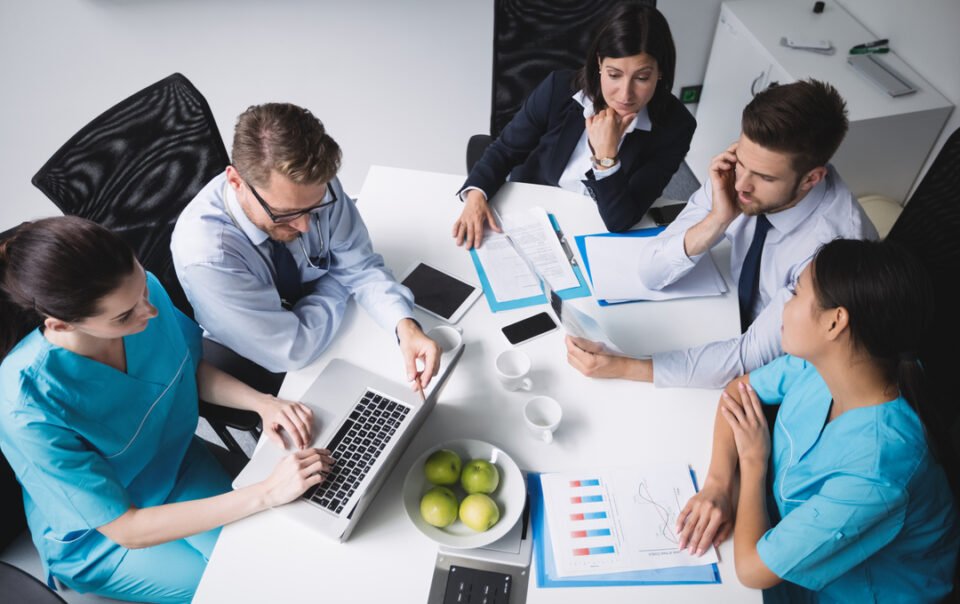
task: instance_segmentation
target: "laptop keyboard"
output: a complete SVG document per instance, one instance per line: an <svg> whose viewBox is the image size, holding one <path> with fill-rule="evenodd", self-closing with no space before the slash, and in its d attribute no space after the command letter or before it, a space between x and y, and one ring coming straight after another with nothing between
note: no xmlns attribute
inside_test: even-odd
<svg viewBox="0 0 960 604"><path fill-rule="evenodd" d="M339 514L352 496L382 452L394 436L410 409L406 406L378 393L367 390L327 447L336 463L323 482L307 491L302 497L314 504Z"/></svg>

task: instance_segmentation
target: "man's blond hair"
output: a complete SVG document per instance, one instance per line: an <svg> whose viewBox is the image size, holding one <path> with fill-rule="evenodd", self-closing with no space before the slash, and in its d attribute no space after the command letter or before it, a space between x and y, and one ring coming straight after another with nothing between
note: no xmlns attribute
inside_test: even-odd
<svg viewBox="0 0 960 604"><path fill-rule="evenodd" d="M267 186L271 172L275 171L297 184L313 184L330 182L336 175L341 163L341 150L337 143L326 133L323 124L308 110L289 103L269 103L250 107L239 116L235 129L232 152L232 163L243 178L255 185Z"/></svg>

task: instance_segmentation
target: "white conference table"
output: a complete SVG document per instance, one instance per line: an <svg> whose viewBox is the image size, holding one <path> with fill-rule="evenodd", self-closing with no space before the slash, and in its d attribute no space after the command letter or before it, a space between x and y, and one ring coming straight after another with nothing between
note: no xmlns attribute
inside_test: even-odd
<svg viewBox="0 0 960 604"><path fill-rule="evenodd" d="M541 472L628 465L639 462L679 461L690 465L702 482L709 463L717 390L657 389L650 384L586 378L567 364L562 329L520 345L533 360L532 392L507 392L496 379L493 359L509 346L499 328L546 308L536 307L493 313L482 298L461 318L465 350L434 409L346 543L333 542L276 512L268 511L224 527L195 597L195 602L221 603L290 601L369 602L383 601L421 603L427 599L438 546L419 532L405 514L400 495L403 479L414 460L425 450L450 439L473 438L496 443L509 453L522 469ZM469 255L455 245L449 231L461 208L454 196L464 177L374 166L367 175L358 204L378 252L396 274L422 260L477 281ZM592 297L575 300L576 306L591 313L626 352L638 356L736 336L739 324L735 293L720 297L599 307ZM594 599L605 602L760 602L760 592L742 587L734 572L732 540L720 546L722 584L548 589L538 589L532 572L527 601L569 603ZM379 329L369 316L352 303L334 344L311 366L288 374L279 395L292 400L302 395L329 360L340 357L403 382L402 361L392 332ZM554 213L572 245L574 235L605 231L591 200L551 187L508 183L493 200L501 211L541 206ZM552 396L563 405L564 419L550 446L532 438L524 426L520 411L525 400L540 394ZM728 281L728 251L720 250L715 259ZM417 310L425 330L440 322Z"/></svg>

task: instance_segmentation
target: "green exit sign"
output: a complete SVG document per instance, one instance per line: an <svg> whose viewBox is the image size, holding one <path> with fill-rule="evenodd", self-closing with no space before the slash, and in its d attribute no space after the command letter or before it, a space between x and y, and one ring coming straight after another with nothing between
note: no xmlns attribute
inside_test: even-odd
<svg viewBox="0 0 960 604"><path fill-rule="evenodd" d="M680 99L682 103L689 104L698 103L701 95L702 85L697 85L693 86L685 86L681 88L680 95Z"/></svg>

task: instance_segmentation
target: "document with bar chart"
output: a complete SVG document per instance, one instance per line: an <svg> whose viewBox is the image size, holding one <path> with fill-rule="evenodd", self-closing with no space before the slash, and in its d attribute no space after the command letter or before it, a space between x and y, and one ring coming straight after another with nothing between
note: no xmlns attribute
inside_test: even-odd
<svg viewBox="0 0 960 604"><path fill-rule="evenodd" d="M612 469L590 472L562 472L541 475L545 515L559 577L569 577L684 566L700 566L717 562L716 552L712 549L699 558L678 549L678 536L675 531L676 518L686 502L696 491L689 467L683 464L658 464L654 466Z"/></svg>

